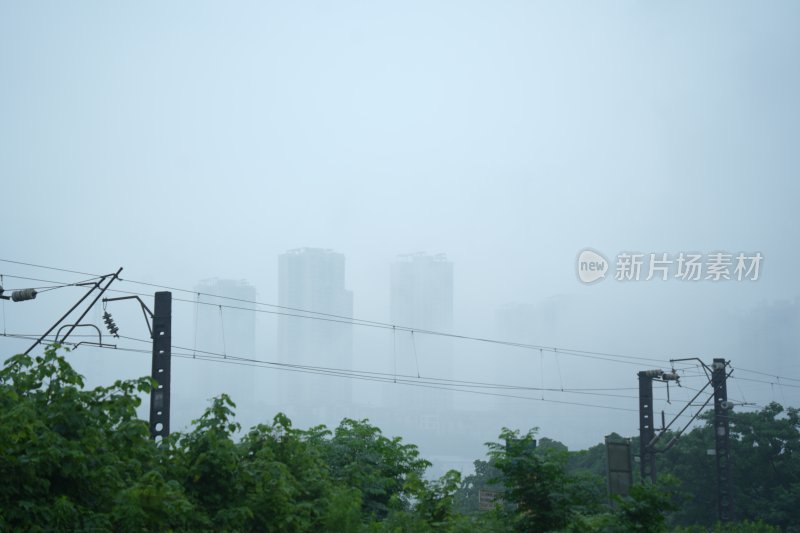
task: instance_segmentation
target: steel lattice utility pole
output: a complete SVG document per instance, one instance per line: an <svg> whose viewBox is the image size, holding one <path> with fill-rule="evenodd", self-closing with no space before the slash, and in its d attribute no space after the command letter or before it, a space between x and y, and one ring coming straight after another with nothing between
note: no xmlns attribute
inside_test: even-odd
<svg viewBox="0 0 800 533"><path fill-rule="evenodd" d="M171 292L155 292L152 334L153 339L152 362L152 376L158 385L151 391L150 412L150 432L153 439L163 438L169 435L170 427L170 393L171 371L171 309L172 297Z"/></svg>
<svg viewBox="0 0 800 533"><path fill-rule="evenodd" d="M653 423L653 378L662 375L662 370L649 370L638 372L639 388L640 455L640 460L641 478L643 482L648 478L655 483L656 477L655 452L650 444L653 440L655 436L655 431Z"/></svg>
<svg viewBox="0 0 800 533"><path fill-rule="evenodd" d="M730 469L729 440L729 413L731 406L727 399L727 384L726 361L722 358L714 358L712 368L712 384L714 392L714 418L716 463L718 487L717 503L719 520L724 523L732 520L732 508L733 502Z"/></svg>

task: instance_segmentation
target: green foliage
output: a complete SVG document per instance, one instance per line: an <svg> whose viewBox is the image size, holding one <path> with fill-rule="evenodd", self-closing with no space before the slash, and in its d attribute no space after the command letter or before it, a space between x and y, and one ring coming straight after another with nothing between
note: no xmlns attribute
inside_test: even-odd
<svg viewBox="0 0 800 533"><path fill-rule="evenodd" d="M474 514L479 512L478 504L480 491L485 490L500 492L504 489L501 482L500 484L501 473L490 461L477 460L473 462L474 469L474 473L466 476L462 479L460 486L454 497L454 505L459 512L465 514Z"/></svg>
<svg viewBox="0 0 800 533"><path fill-rule="evenodd" d="M752 522L745 520L746 521L735 523L727 523L723 524L719 522L715 523L711 528L704 526L695 525L691 526L679 526L672 529L672 533L781 533L781 528L763 523L762 521Z"/></svg>
<svg viewBox="0 0 800 533"><path fill-rule="evenodd" d="M315 434L309 439L306 432L293 428L290 420L281 413L275 416L271 425L259 425L252 429L241 442L241 456L246 464L246 484L248 497L241 503L253 511L254 515L247 530L272 531L324 531L359 523L360 494L356 491L334 483L331 479Z"/></svg>
<svg viewBox="0 0 800 533"><path fill-rule="evenodd" d="M742 518L752 520L760 519L784 528L792 528L796 531L800 530L800 446L800 410L793 408L784 409L776 403L771 403L761 411L748 413L733 413L731 421L731 434L733 438L730 455L737 458L733 463L733 479L740 491L737 505L738 515Z"/></svg>
<svg viewBox="0 0 800 533"><path fill-rule="evenodd" d="M233 439L233 435L240 427L233 420L233 403L225 394L212 400L212 404L199 419L194 421L194 430L186 435L175 434L169 442L172 459L170 472L181 484L192 502L205 511L214 528L220 530L241 530L252 516L252 511L243 504L245 489L241 454Z"/></svg>
<svg viewBox="0 0 800 533"><path fill-rule="evenodd" d="M113 530L121 532L198 529L205 525L195 512L195 507L186 496L181 485L174 480L166 481L158 471L150 471L130 487L119 492L112 513Z"/></svg>
<svg viewBox="0 0 800 533"><path fill-rule="evenodd" d="M454 516L453 505L454 495L461 481L460 473L450 470L441 479L419 485L415 495L418 500L414 511L434 530L447 527L452 521Z"/></svg>
<svg viewBox="0 0 800 533"><path fill-rule="evenodd" d="M502 473L501 483L505 486L504 499L513 506L513 512L506 512L510 523L519 531L551 531L566 528L574 515L585 509L594 509L600 504L585 478L576 478L566 473L567 452L566 447L553 445L554 441L549 441L543 449L536 448L535 428L524 434L504 428L500 435L501 443L488 443L492 465Z"/></svg>
<svg viewBox="0 0 800 533"><path fill-rule="evenodd" d="M730 448L733 486L735 490L734 514L736 519L777 525L785 531L800 530L800 466L800 416L796 408L785 409L773 402L760 411L744 413L730 412L731 433ZM713 413L702 416L706 422L705 426L697 428L682 437L674 447L661 457L658 466L660 472L670 473L681 481L681 489L687 494L687 499L672 517L673 524L697 524L710 527L716 522L716 472L715 457L706 452L714 449Z"/></svg>
<svg viewBox="0 0 800 533"><path fill-rule="evenodd" d="M524 434L503 428L499 443L489 443L488 460L475 461L475 473L463 477L453 470L434 480L424 478L428 465L414 445L386 436L367 421L346 419L332 431L322 425L301 431L282 413L242 434L234 414L235 404L225 395L215 398L186 433L174 433L158 445L150 439L147 424L136 417L136 409L153 384L149 377L86 390L82 378L53 346L40 357L13 356L0 371L0 478L0 531L113 531L418 532L444 533L533 531L658 532L677 526L676 531L799 531L800 513L800 412L773 404L755 413L731 413L731 451L738 523L716 525L714 457L705 453L715 442L710 424L685 434L672 449L659 457L659 472L671 474L654 486L636 484L627 496L608 506L605 494L605 447L602 443L582 452L569 452L563 444L546 438L534 441L535 429ZM478 511L479 490L494 490L502 494L493 510Z"/></svg>
<svg viewBox="0 0 800 533"><path fill-rule="evenodd" d="M359 489L362 496L362 508L365 518L383 519L388 515L391 501L402 509L409 508L411 494L405 490L406 482L421 477L430 463L420 458L416 446L409 444L403 444L399 436L392 439L383 436L379 428L371 425L365 420L360 421L345 419L335 430L332 438L328 440L319 440L333 479L346 485Z"/></svg>
<svg viewBox="0 0 800 533"><path fill-rule="evenodd" d="M656 485L648 483L632 485L629 494L626 498L617 498L617 509L615 514L618 518L617 524L622 527L624 531L632 531L655 532L666 530L666 514L677 509L676 500L677 496L675 489L678 483L676 479L669 477L661 477Z"/></svg>
<svg viewBox="0 0 800 533"><path fill-rule="evenodd" d="M12 356L0 372L0 478L7 481L0 485L0 505L3 529L23 529L33 524L44 529L62 529L79 530L110 526L117 493L134 483L147 471L156 466L156 454L148 438L147 425L136 418L136 408L140 402L138 394L148 392L152 384L148 378L131 381L118 381L112 386L83 391L83 380L57 352L57 347L49 347L43 356L33 358L23 355Z"/></svg>

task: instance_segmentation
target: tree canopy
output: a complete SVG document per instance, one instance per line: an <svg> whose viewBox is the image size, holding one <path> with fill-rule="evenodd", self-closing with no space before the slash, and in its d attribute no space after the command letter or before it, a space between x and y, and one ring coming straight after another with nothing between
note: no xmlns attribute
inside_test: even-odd
<svg viewBox="0 0 800 533"><path fill-rule="evenodd" d="M779 531L798 531L800 516L800 416L797 409L772 404L757 412L731 414L733 468L737 524L716 525L713 457L705 453L714 443L710 420L683 436L675 447L659 457L659 471L667 475L656 484L636 484L627 497L610 502L605 493L605 447L602 443L584 451L570 452L562 443L538 436L535 428L524 432L502 428L497 442L487 443L487 457L475 461L475 471L463 477L453 470L435 480L426 475L430 463L420 456L417 446L387 435L367 420L344 419L335 429L319 426L299 430L281 413L243 433L235 418L235 404L226 394L214 399L186 433L174 433L158 444L150 439L147 422L136 418L141 399L154 385L149 378L114 382L111 386L88 389L57 347L49 347L41 357L13 356L0 371L0 477L0 531L131 531L400 532L665 531ZM478 500L484 490L495 495L493 509L479 509Z"/></svg>

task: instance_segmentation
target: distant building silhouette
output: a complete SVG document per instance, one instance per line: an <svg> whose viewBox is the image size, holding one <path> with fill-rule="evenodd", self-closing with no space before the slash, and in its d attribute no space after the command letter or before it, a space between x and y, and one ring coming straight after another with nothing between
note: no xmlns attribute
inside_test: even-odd
<svg viewBox="0 0 800 533"><path fill-rule="evenodd" d="M761 303L753 307L740 321L738 332L742 355L751 361L750 365L772 370L777 369L787 371L790 376L800 375L800 363L796 355L800 349L800 297L796 297L792 300L787 299Z"/></svg>
<svg viewBox="0 0 800 533"><path fill-rule="evenodd" d="M391 268L391 319L394 324L422 329L451 331L453 325L453 263L448 261L445 254L430 255L422 253L399 255Z"/></svg>
<svg viewBox="0 0 800 533"><path fill-rule="evenodd" d="M399 255L391 267L391 320L393 324L423 330L451 332L453 327L453 263L443 254L431 255L423 253ZM403 331L394 334L392 349L397 361L396 367L405 372L419 372L421 376L449 379L453 377L453 348L451 339L445 337L428 335L421 332L410 333ZM452 392L431 389L420 389L412 395L397 394L394 387L388 387L387 391L388 405L395 407L410 407L431 411L453 409ZM408 397L413 397L415 405L408 405Z"/></svg>
<svg viewBox="0 0 800 533"><path fill-rule="evenodd" d="M311 248L302 248L289 251L279 256L279 306L347 317L353 317L353 293L345 288L345 255L327 249ZM278 356L281 363L351 369L352 365L353 339L352 325L340 322L281 315L278 319ZM350 403L352 386L348 379L286 372L281 401L293 406L304 408ZM321 318L325 317L311 313L287 311L291 313Z"/></svg>

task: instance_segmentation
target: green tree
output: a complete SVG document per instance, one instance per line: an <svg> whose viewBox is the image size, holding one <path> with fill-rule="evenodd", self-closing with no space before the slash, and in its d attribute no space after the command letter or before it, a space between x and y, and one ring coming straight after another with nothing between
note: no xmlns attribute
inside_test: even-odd
<svg viewBox="0 0 800 533"><path fill-rule="evenodd" d="M576 484L575 479L566 473L567 452L559 446L548 446L543 450L536 450L535 428L524 434L504 428L500 435L501 443L488 443L492 465L502 473L501 481L505 488L504 499L513 506L513 513L506 513L516 530L525 532L558 530L567 527L579 507L594 508L599 503L591 500L591 491L584 490L585 486Z"/></svg>
<svg viewBox="0 0 800 533"><path fill-rule="evenodd" d="M480 460L473 461L474 469L474 473L463 477L458 490L455 495L454 500L454 506L460 513L467 514L479 513L479 502L480 492L484 490L496 492L502 492L504 488L501 482L501 473L490 461Z"/></svg>
<svg viewBox="0 0 800 533"><path fill-rule="evenodd" d="M420 478L430 463L420 458L417 446L410 444L404 444L399 437L389 438L383 435L380 429L363 420L344 419L334 432L332 438L325 440L317 439L321 444L325 460L334 480L359 490L362 496L362 508L365 518L383 519L388 515L391 501L402 508L409 508L412 494L407 489L406 482L413 478Z"/></svg>
<svg viewBox="0 0 800 533"><path fill-rule="evenodd" d="M17 355L9 359L0 373L0 479L0 530L72 530L111 529L117 494L125 488L133 486L147 473L158 466L158 452L149 437L147 424L136 417L136 409L140 403L139 394L148 392L153 384L149 378L127 381L118 381L111 386L85 390L83 379L57 351L58 346L50 346L42 356Z"/></svg>
<svg viewBox="0 0 800 533"><path fill-rule="evenodd" d="M329 468L323 457L325 437L330 433L322 426L305 431L294 428L290 420L284 414L280 413L275 416L271 425L262 424L255 427L242 440L241 449L247 465L247 493L246 506L252 510L253 517L248 530L267 531L336 531L354 530L361 526L361 494L358 489L334 481L331 477Z"/></svg>
<svg viewBox="0 0 800 533"><path fill-rule="evenodd" d="M233 440L234 433L240 429L239 424L233 421L235 404L224 394L214 400L201 417L193 422L193 431L184 434L173 433L167 443L170 453L170 462L166 465L171 475L181 483L190 499L207 516L207 525L219 530L241 530L252 516L252 510L244 504L245 493L244 467L240 450Z"/></svg>
<svg viewBox="0 0 800 533"><path fill-rule="evenodd" d="M168 530L181 531L198 530L207 525L203 516L198 516L195 507L186 496L181 485L175 480L166 481L158 471L153 470L147 473L134 484L118 493L112 513L113 530L123 532L162 531Z"/></svg>
<svg viewBox="0 0 800 533"><path fill-rule="evenodd" d="M757 412L731 414L731 437L732 477L735 488L735 509L738 517L752 521L762 520L767 523L776 525L787 531L800 531L800 442L800 411L795 408L784 409L781 405L773 402Z"/></svg>
<svg viewBox="0 0 800 533"><path fill-rule="evenodd" d="M734 494L734 514L737 519L776 525L787 531L797 530L800 523L800 459L800 416L796 408L785 409L777 403L771 403L759 411L743 413L730 412L730 453ZM689 496L672 518L674 524L711 526L717 521L717 494L715 457L706 452L715 448L713 414L709 412L702 416L706 423L681 437L674 447L659 457L658 471L672 474L682 482L681 489Z"/></svg>

